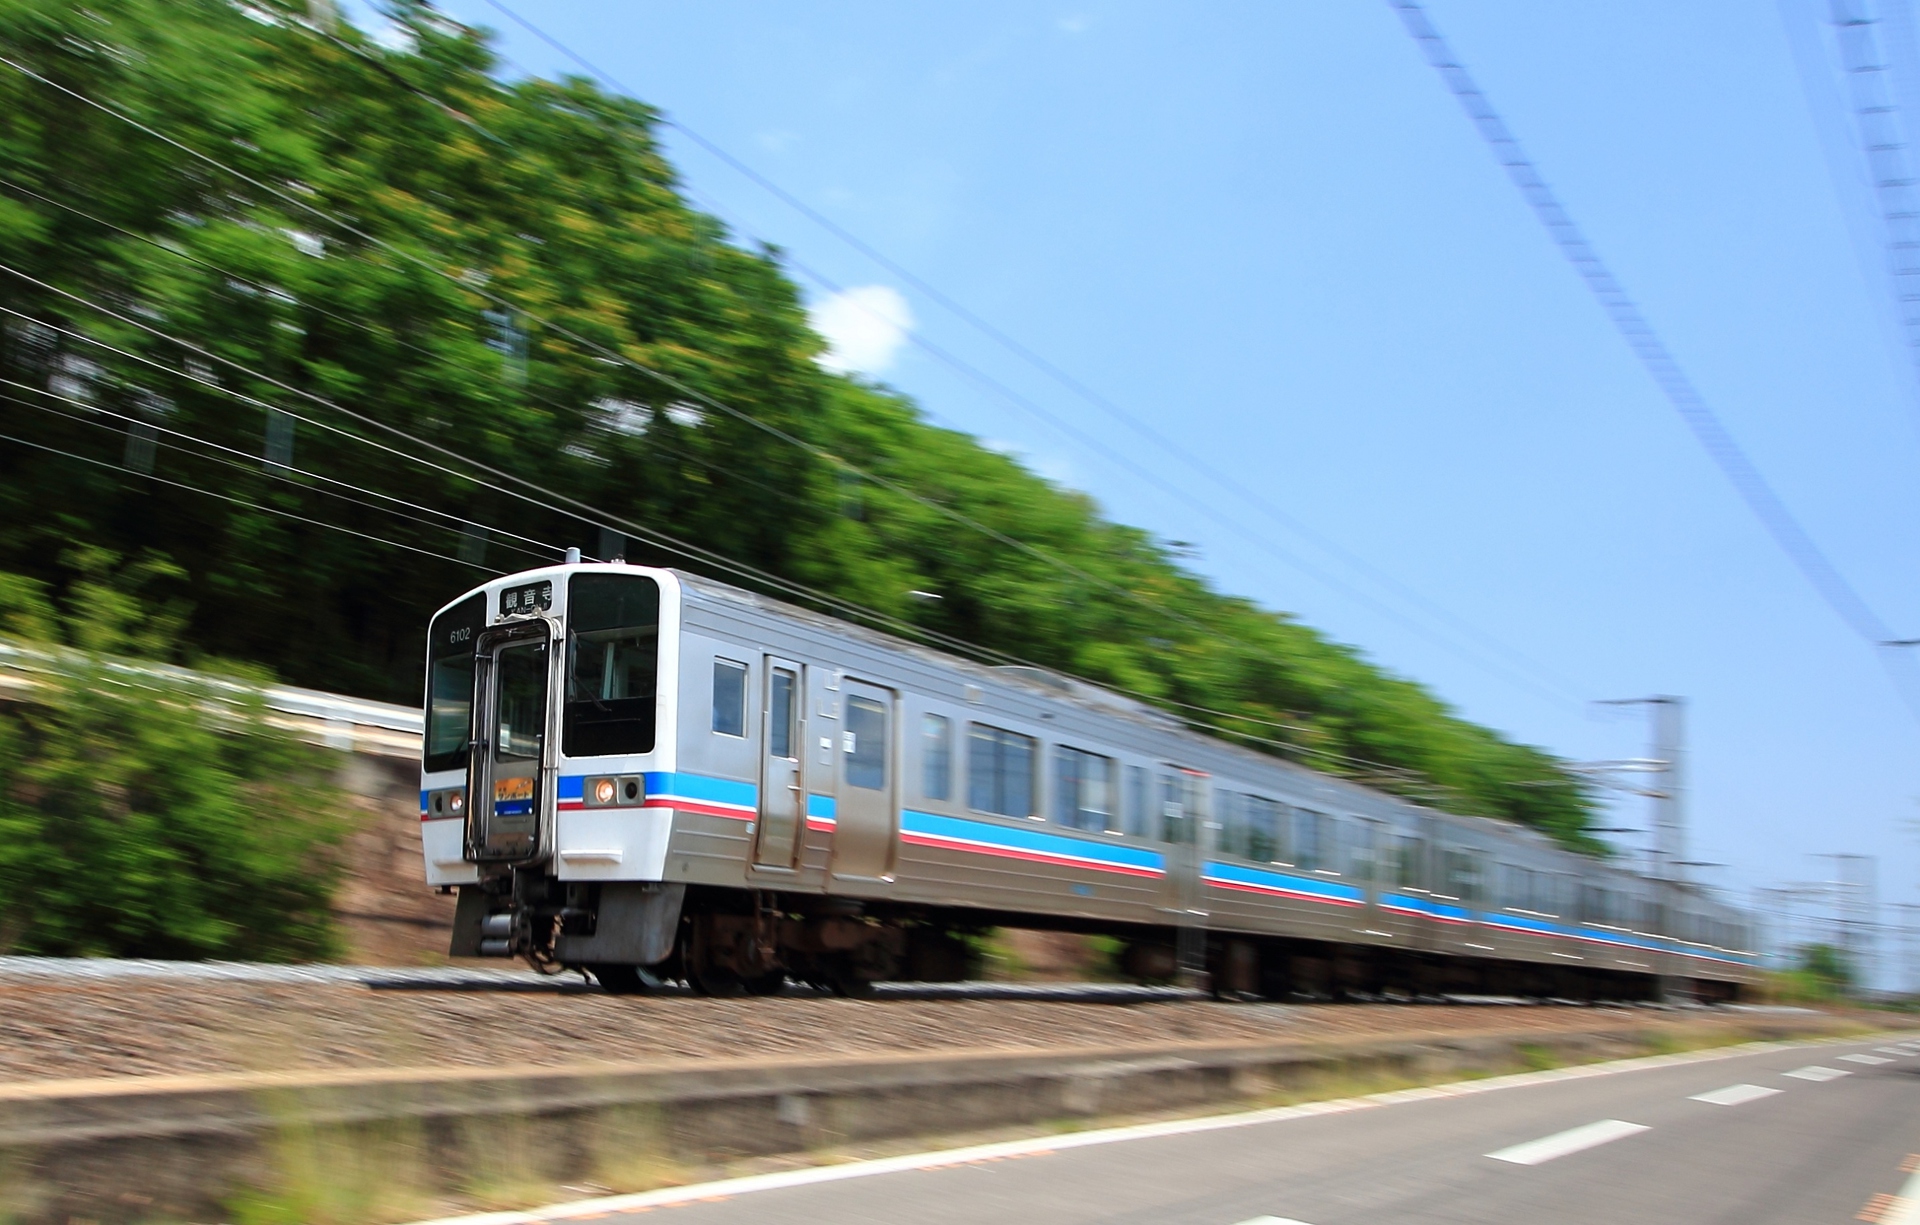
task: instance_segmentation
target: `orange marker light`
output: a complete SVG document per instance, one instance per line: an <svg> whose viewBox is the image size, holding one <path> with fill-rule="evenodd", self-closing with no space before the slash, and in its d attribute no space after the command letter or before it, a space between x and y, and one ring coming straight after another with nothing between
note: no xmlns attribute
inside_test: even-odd
<svg viewBox="0 0 1920 1225"><path fill-rule="evenodd" d="M615 782L610 779L600 779L595 784L594 793L596 802L602 804L609 804L613 802L616 792Z"/></svg>

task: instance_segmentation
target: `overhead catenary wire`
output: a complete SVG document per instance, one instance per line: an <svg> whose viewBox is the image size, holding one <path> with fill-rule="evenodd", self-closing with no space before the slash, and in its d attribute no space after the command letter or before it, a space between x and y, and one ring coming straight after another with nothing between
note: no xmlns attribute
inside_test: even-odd
<svg viewBox="0 0 1920 1225"><path fill-rule="evenodd" d="M829 464L1085 582L1108 591L1155 614L1199 628L1190 617L1077 567L1039 548L985 524L934 499L924 497L701 390L679 378L604 345L535 312L525 310L487 288L457 276L419 256L367 232L338 215L262 181L154 129L127 114L49 79L8 57L0 55L0 63L123 122L298 209L329 221L356 237L471 292L500 308L512 310L591 352L645 374L678 393L789 444ZM268 378L270 383L349 415L349 411L309 393ZM488 468L491 475L523 484L531 484L516 475ZM200 350L201 355L231 365L228 360ZM144 330L155 331L134 320L125 321Z"/></svg>
<svg viewBox="0 0 1920 1225"><path fill-rule="evenodd" d="M809 220L827 231L1062 387L1150 442L1159 454L1170 455L1200 475L1405 600L1510 661L1510 665L1545 680L1550 700L1585 702L1576 685L1418 593L1264 497L981 316L676 117L664 114L659 120ZM1482 657L1288 551L1187 490L1146 468L1111 446L910 331L909 341L973 381L1101 455L1299 571L1512 683L1515 675L1503 669L1490 669ZM489 5L616 92L634 96L623 83L498 0L486 0ZM781 252L782 261L834 292L841 291L800 263L789 250ZM1520 684L1540 695L1539 683L1530 679Z"/></svg>
<svg viewBox="0 0 1920 1225"><path fill-rule="evenodd" d="M804 601L817 601L838 607L857 619L892 622L908 636L929 638L929 630L790 582L604 512L332 402L1 264L0 269L180 347L352 419L397 435L499 478L520 484L571 505L575 509L567 510L512 491L504 493L612 531L609 518L615 525L670 552L696 557L729 572L752 576L749 578L795 595ZM572 340L587 350L645 373L707 406L730 414L849 472L1058 568L1116 592L1144 608L1204 630L1187 616L1145 600L1138 595L1089 574L1017 539L1013 539L932 500L915 494L741 411L627 355L610 349L528 311L519 313ZM103 112L201 161L264 191L283 202L336 224L360 240L425 269L502 308L519 309L500 296L435 266L418 256L361 230L337 215L291 195L192 148L112 107L93 100L1 55L0 62L43 84ZM334 432L387 450L414 463L423 463L464 479L473 479L471 474L453 470L109 346L103 346L137 361L186 377L223 394L229 394L264 408L274 408ZM1218 718L1271 724L1282 729L1296 726L1225 711L1210 711L1210 708L1164 700L1159 696L1107 685L1152 703L1165 703L1198 713L1213 713ZM1394 772L1400 769L1286 742L1269 742L1289 752L1302 752L1325 760L1341 760L1378 771ZM949 638L948 641L963 652L977 655L984 648ZM94 338L57 328L53 329L90 344L104 344ZM32 318L21 312L0 308L22 319ZM1246 735L1229 729L1216 729L1231 735ZM1026 662L997 652L1003 658Z"/></svg>
<svg viewBox="0 0 1920 1225"><path fill-rule="evenodd" d="M1546 686L1465 648L1362 591L1347 586L1320 567L1280 547L1277 542L1108 444L917 332L909 331L906 340L992 395L1041 420L1140 479L1252 544L1255 548L1349 596L1384 617L1433 640L1474 665L1550 701L1583 703L1585 699L1572 691ZM844 292L840 285L783 250L781 262L832 293ZM701 204L749 237L758 237L704 196Z"/></svg>
<svg viewBox="0 0 1920 1225"><path fill-rule="evenodd" d="M473 568L488 574L503 573L480 563L472 562L416 546L390 540L354 529L230 495L147 473L129 473L144 480L218 499L248 509L355 537L368 542ZM120 465L81 455L42 443L1 433L0 440L28 447L119 473L129 471Z"/></svg>
<svg viewBox="0 0 1920 1225"><path fill-rule="evenodd" d="M309 492L340 499L365 507L353 494L393 504L371 509L436 530L455 530L483 526L466 517L433 508L287 464L267 460L268 467L287 476L302 477L340 488L332 489L295 486ZM151 430L233 456L241 460L223 458L155 438L155 445L178 453L258 475L263 463L257 456L144 419L12 380L0 378L0 385L64 403L87 413L112 417L137 427ZM507 550L546 562L554 555L564 555L564 548L489 525L490 543L500 538L537 546L529 549L520 544L501 543ZM120 428L48 405L32 404L10 395L8 401L103 430L121 433ZM392 506L424 511L424 515L409 514Z"/></svg>
<svg viewBox="0 0 1920 1225"><path fill-rule="evenodd" d="M1830 0L1830 14L1841 64L1846 77L1870 185L1877 199L1885 235L1886 271L1890 278L1896 316L1904 337L1909 364L1920 367L1920 171L1894 89L1892 55L1879 36L1879 20L1865 0Z"/></svg>
<svg viewBox="0 0 1920 1225"><path fill-rule="evenodd" d="M147 245L165 254L193 264L265 295L284 294L294 304L344 326L351 327L383 340L388 340L423 356L434 357L431 351L404 338L384 332L363 320L354 320L327 310L309 301L295 298L280 287L268 284L213 263L185 250L131 230L62 201L45 195L0 172L0 182L12 189L52 207L57 208Z"/></svg>
<svg viewBox="0 0 1920 1225"><path fill-rule="evenodd" d="M1147 693L1112 683L1105 683L1107 687L1149 703L1189 712L1181 717L1208 716L1191 720L1217 733L1268 746L1297 757L1304 757L1354 770L1358 776L1391 782L1402 789L1410 785L1429 790L1436 788L1450 796L1453 792L1411 770L1307 745L1265 737L1236 728L1221 725L1217 720L1268 726L1297 733L1307 721L1304 717L1292 723L1241 712L1227 711ZM751 580L760 579L796 598L820 601L855 619L872 621L911 637L917 637L980 661L1056 671L1026 658L978 645L918 626L887 614L803 587L714 555L709 561L731 572L742 573ZM206 389L257 407L285 412L299 420L329 430L350 440L372 445L406 459L454 476L465 476L456 471L315 420L306 416L184 372L167 371L202 385ZM205 493L244 506L319 526L326 527L428 556L446 559L446 555L395 542L313 518L263 506L150 474L136 473L144 478L188 490ZM164 371L166 367L152 360L0 305L0 311L72 338L93 344L115 354ZM39 443L24 443L109 468L115 466L77 456ZM558 513L567 514L571 512L507 491L509 495ZM127 415L99 409L65 397L53 396L95 411L103 411L125 420ZM504 531L485 523L462 519L492 531ZM603 527L607 525L576 515L593 526ZM54 395L31 387L25 389L44 395ZM0 380L15 386L25 386L10 380ZM483 566L478 567L490 573L500 572ZM544 546L556 552L557 546Z"/></svg>
<svg viewBox="0 0 1920 1225"><path fill-rule="evenodd" d="M284 290L201 258L188 251L118 225L70 204L44 195L0 173L0 182L34 199L145 244L165 254L195 265L265 295L285 294ZM370 323L326 310L309 300L288 295L292 305L313 312L337 324L364 332L382 341L389 341L428 358L438 357L429 350ZM787 490L720 467L704 457L650 438L648 447L696 464L714 473L724 473L729 480L741 482L784 500L799 502L798 496ZM534 402L557 408L550 400L535 395ZM320 480L332 479L310 473Z"/></svg>
<svg viewBox="0 0 1920 1225"><path fill-rule="evenodd" d="M936 636L961 649L988 651L888 615L804 586L573 499L553 494L572 506L557 505L510 488L495 488L496 493L607 531L625 531L667 552L710 565L721 571L807 601L825 604L859 620L882 620L910 636ZM474 480L473 474L415 455L298 412L254 397L185 371L176 370L93 337L42 320L1 304L0 311L67 337L186 380L206 390L261 409L282 412L299 421L457 479ZM88 304L116 318L125 318L94 304ZM1009 662L1028 663L1008 655ZM255 373L234 362L244 373ZM462 457L456 452L449 452L457 461ZM412 440L412 436L396 430L402 436Z"/></svg>
<svg viewBox="0 0 1920 1225"><path fill-rule="evenodd" d="M1311 746L1260 735L1208 721L1201 724L1219 734L1280 750L1286 754L1355 769L1358 776L1388 781L1401 788L1413 785L1443 795L1455 795L1450 790L1411 770ZM303 516L149 473L133 472L135 476L156 480L161 484L216 497L244 507L260 510L331 530L340 530L373 542L478 567L490 573L501 573L498 569L365 533L310 516ZM1297 730L1299 725L1239 712L1230 712L1165 698L1152 699L1149 695L1121 689L1142 698L1212 718ZM410 521L444 529L454 526L470 526L482 528L492 533L538 544L549 553L560 553L559 547L509 532L494 525L420 507L433 513L457 520L459 524L437 523L414 516L402 516ZM66 403L89 413L96 413L137 424L148 425L135 417L10 380L0 379L0 384L27 391ZM124 466L109 464L33 441L0 435L12 441L92 464L124 470ZM308 476L378 498L399 501L383 494L285 465L276 465L296 475ZM246 455L237 450L166 427L152 425L158 431L235 455ZM229 467L249 469L253 466L198 453L184 447L162 444L182 454L213 460ZM988 656L1018 666L1043 667L1020 657L992 651ZM88 421L75 414L45 408L61 417L106 430L114 429L102 422ZM983 649L959 640L949 639L945 644L978 655ZM542 556L529 550L507 546L529 556ZM917 628L909 624L901 627L910 631ZM14 403L24 403L13 397L6 397Z"/></svg>
<svg viewBox="0 0 1920 1225"><path fill-rule="evenodd" d="M1799 523L1682 368L1646 316L1624 290L1417 0L1388 0L1428 62L1445 83L1563 255L1569 261L1654 382L1762 526L1831 610L1876 652L1892 683L1916 716L1920 718L1920 689L1912 682L1920 676L1899 650L1885 645L1900 636L1874 612Z"/></svg>

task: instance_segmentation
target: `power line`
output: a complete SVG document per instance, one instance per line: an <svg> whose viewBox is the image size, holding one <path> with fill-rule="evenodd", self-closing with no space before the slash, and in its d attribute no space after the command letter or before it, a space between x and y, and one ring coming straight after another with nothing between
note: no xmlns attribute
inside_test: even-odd
<svg viewBox="0 0 1920 1225"><path fill-rule="evenodd" d="M985 390L1046 423L1239 536L1288 565L1319 580L1387 618L1426 637L1490 673L1553 701L1585 702L1583 698L1569 691L1556 692L1478 655L1362 591L1352 587L1317 566L1281 548L1276 542L1104 442L918 333L908 331L907 340ZM785 251L782 262L833 293L842 293L842 287ZM701 197L703 205L749 236L758 237L708 199Z"/></svg>
<svg viewBox="0 0 1920 1225"><path fill-rule="evenodd" d="M570 497L550 490L252 369L2 264L1 270L149 334L338 413L450 457L496 477L530 488L579 509L565 510L509 490L502 490L514 497L601 527L609 527L602 518L671 552L697 558L805 600L818 601L862 620L873 620L896 625L910 636L945 639L948 637L865 607L790 582L694 545L606 513ZM1132 602L1205 632L1205 627L1185 615L1152 603L1116 585L1095 577L1019 540L1008 537L934 501L923 498L818 447L802 441L668 375L529 312L519 312L589 350L645 373L694 399L727 413L845 470L1067 572L1116 592ZM435 274L503 308L518 309L495 293L467 283L420 257L366 233L331 212L293 197L200 152L108 106L48 79L2 55L0 62L45 85L113 117L282 201L331 222L358 238ZM236 399L285 413L344 436L467 480L468 475L212 383L212 381L169 369L168 373L183 377ZM0 310L159 369L168 369L150 360L106 344L93 338L32 319L32 317L0 305ZM1366 765L1387 772L1397 768L1275 741L1276 746ZM1108 685L1152 703L1166 701L1153 695ZM968 654L987 650L954 639L947 639ZM1247 716L1217 710L1218 718L1245 720ZM1167 703L1198 712L1210 709L1185 703ZM991 652L1025 664L1004 653Z"/></svg>
<svg viewBox="0 0 1920 1225"><path fill-rule="evenodd" d="M304 516L278 508L248 501L237 497L147 473L130 473L156 483L218 499L248 509L348 535L373 543L477 569L489 574L503 573L480 564L376 536L337 524ZM129 471L121 466L8 434L0 434L0 439L120 473Z"/></svg>
<svg viewBox="0 0 1920 1225"><path fill-rule="evenodd" d="M1107 687L1150 703L1173 707L1190 713L1187 718L1214 732L1253 743L1269 746L1285 753L1346 767L1357 767L1361 774L1361 781L1371 779L1377 783L1404 789L1412 785L1423 792L1457 801L1458 796L1448 788L1411 770L1332 751L1261 736L1235 728L1221 726L1211 721L1191 720L1191 714L1204 715L1214 719L1270 726L1284 730L1297 730L1299 725L1239 712L1226 711L1133 690L1117 684L1108 684ZM1052 670L1019 656L983 647L905 622L886 614L772 576L714 554L708 558L725 569L759 580L800 598L817 600L857 618L874 621L911 636L916 636L968 655L987 661ZM444 467L402 452L295 412L218 385L190 374L180 374L184 378L198 383L208 389L253 406L287 413L297 419L331 431L353 441L365 443L450 475L462 475ZM168 485L221 498L232 503L357 536L378 543L391 543L396 547L429 556L444 558L446 555L390 541L338 525L217 493L147 473L135 474ZM0 306L0 311L71 338L96 345L118 355L163 370L167 369L151 360L46 322L7 307ZM101 409L7 380L0 380L8 384L121 418L128 419L125 415ZM29 445L105 467L116 467L40 444L18 440ZM542 508L564 514L570 513L560 508L531 499L508 490L508 494ZM111 315L108 311L76 295L66 295ZM475 522L475 526L485 527L492 531L499 531L490 524ZM585 521L596 526L606 526L589 519ZM238 367L248 373L255 373L244 367ZM461 564L476 565L462 560ZM373 494L384 498L390 495ZM1300 722L1308 721L1303 715ZM1097 685L1101 682L1085 681ZM3 264L0 270L7 270Z"/></svg>
<svg viewBox="0 0 1920 1225"><path fill-rule="evenodd" d="M51 80L3 55L0 63L123 122L294 207L330 221L352 235L506 309L512 310L602 357L644 373L678 393L743 422L838 468L1084 581L1167 618L1200 628L1191 617L1160 605L934 500L920 495L756 417L669 374L601 344L543 316L522 309L488 289L466 282L427 260L364 231L343 218L244 173L161 132L116 109ZM385 429L394 429L267 377L255 376L289 391ZM469 461L498 477L529 485L520 477ZM232 362L187 344L203 356L232 366ZM116 316L145 331L156 332L142 323ZM35 281L56 294L65 292ZM445 452L437 444L423 443Z"/></svg>
<svg viewBox="0 0 1920 1225"><path fill-rule="evenodd" d="M1417 0L1388 0L1432 67L1438 72L1535 214L1664 395L1769 534L1838 617L1871 645L1914 714L1920 717L1920 696L1908 682L1912 669L1885 645L1898 636L1876 615L1813 541L1742 449L1565 209L1478 85L1462 65Z"/></svg>
<svg viewBox="0 0 1920 1225"><path fill-rule="evenodd" d="M193 264L268 296L284 295L295 304L335 322L364 332L380 340L388 340L429 358L436 356L428 350L401 337L384 334L372 324L333 313L309 301L294 298L283 289L264 283L201 258L185 250L159 241L96 216L72 205L37 192L5 174L0 172L0 182L12 189L50 206L57 208L152 247L166 254Z"/></svg>
<svg viewBox="0 0 1920 1225"><path fill-rule="evenodd" d="M835 596L809 588L683 540L523 481L528 487L576 506L578 510L545 502L514 489L494 487L502 495L607 531L624 530L669 553L708 564L721 571L806 601L819 603L861 620L877 620L909 635L942 639L964 651L989 651ZM246 394L188 372L174 370L158 362L0 304L0 311L48 330L186 380L212 392L258 408L285 413L296 420L377 449L414 464L463 480L473 480L472 475ZM126 318L76 295L66 295L118 320ZM394 427L380 425L408 439L432 446ZM257 373L237 363L227 363L249 374ZM494 471L475 461L465 460L484 471ZM1029 663L1014 656L1002 656L1010 662ZM435 447L460 461L464 456Z"/></svg>
<svg viewBox="0 0 1920 1225"><path fill-rule="evenodd" d="M832 234L1067 390L1152 443L1159 453L1172 455L1200 475L1394 593L1528 671L1547 678L1549 687L1563 691L1553 700L1583 701L1575 686L1500 640L1454 615L1266 499L982 317L677 118L662 116L660 120L815 224ZM1116 463L1295 568L1406 627L1411 628L1485 669L1488 663L1304 560L1280 549L1273 542L1037 404L910 331L910 341L979 384ZM617 92L635 96L625 85L498 0L486 0L495 9ZM840 290L783 251L784 261L836 293ZM1488 669L1512 682L1514 675ZM1530 681L1521 686L1540 692Z"/></svg>
<svg viewBox="0 0 1920 1225"><path fill-rule="evenodd" d="M486 527L490 534L535 545L536 549L502 543L510 551L547 562L550 554L563 554L563 548L459 516L276 461L271 466L280 472L329 484L367 497L439 517L443 522L385 507L375 508L386 514L437 530L454 530L472 527ZM250 461L240 462L155 439L156 446L259 476L259 458L230 447L136 417L1 377L0 384L73 406L91 414L106 415L129 423L130 427L148 429ZM116 427L50 406L34 404L9 396L8 401L98 429L121 433ZM312 488L307 491L365 506L348 494L325 488Z"/></svg>
<svg viewBox="0 0 1920 1225"><path fill-rule="evenodd" d="M72 205L39 193L0 172L0 182L27 196L152 247L156 250L197 266L266 295L284 295L285 291L201 258L187 251L118 225ZM781 499L798 503L802 500L792 492L724 468L693 452L649 438L648 448L689 461L713 473L751 486ZM381 341L390 341L430 359L438 356L420 345L383 331L368 322L337 314L306 299L292 298L292 303L343 326L359 330ZM544 397L536 395L529 398L532 402L558 409L559 405ZM333 480L315 473L307 473L318 480ZM363 490L376 498L389 496Z"/></svg>
<svg viewBox="0 0 1920 1225"><path fill-rule="evenodd" d="M1831 16L1842 67L1847 78L1869 179L1878 200L1886 236L1887 271L1891 278L1897 320L1904 333L1910 362L1920 365L1920 183L1916 179L1912 146L1904 132L1892 82L1892 58L1881 45L1874 16L1863 0L1831 0Z"/></svg>

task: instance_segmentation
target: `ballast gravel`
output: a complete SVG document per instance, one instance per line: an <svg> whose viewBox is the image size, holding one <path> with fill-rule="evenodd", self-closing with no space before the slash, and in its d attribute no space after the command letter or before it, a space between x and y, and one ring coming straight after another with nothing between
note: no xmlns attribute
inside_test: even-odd
<svg viewBox="0 0 1920 1225"><path fill-rule="evenodd" d="M1592 1026L1645 1012L1578 1007L1355 1004L1239 1004L1121 991L1076 995L1071 989L982 998L961 992L861 1000L804 996L713 1000L677 994L614 998L591 989L381 987L355 982L276 982L140 977L73 979L0 974L0 1081L397 1067L538 1065L747 1057L786 1057L1137 1045L1176 1042L1436 1035L1486 1029L1554 1031Z"/></svg>

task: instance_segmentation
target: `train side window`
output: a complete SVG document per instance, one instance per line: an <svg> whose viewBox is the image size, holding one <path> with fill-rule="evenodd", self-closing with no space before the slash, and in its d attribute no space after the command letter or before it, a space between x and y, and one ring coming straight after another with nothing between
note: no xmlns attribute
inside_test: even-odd
<svg viewBox="0 0 1920 1225"><path fill-rule="evenodd" d="M1197 842L1198 827L1205 817L1200 805L1198 781L1182 771L1162 775L1160 782L1161 820L1161 840L1176 844Z"/></svg>
<svg viewBox="0 0 1920 1225"><path fill-rule="evenodd" d="M768 755L775 758L796 759L797 676L790 669L774 668L770 679L769 740Z"/></svg>
<svg viewBox="0 0 1920 1225"><path fill-rule="evenodd" d="M1324 870L1330 868L1330 818L1325 814L1306 809L1296 809L1294 813L1294 862L1299 868L1309 871Z"/></svg>
<svg viewBox="0 0 1920 1225"><path fill-rule="evenodd" d="M968 806L977 811L1013 817L1030 817L1034 815L1036 742L1032 737L976 723L969 725L968 776Z"/></svg>
<svg viewBox="0 0 1920 1225"><path fill-rule="evenodd" d="M716 658L713 669L712 729L714 733L736 737L745 737L745 702L747 675L746 664Z"/></svg>
<svg viewBox="0 0 1920 1225"><path fill-rule="evenodd" d="M1125 831L1128 835L1142 838L1151 836L1151 822L1149 812L1149 777L1146 767L1130 766L1126 768Z"/></svg>
<svg viewBox="0 0 1920 1225"><path fill-rule="evenodd" d="M1242 797L1245 831L1243 852L1249 859L1260 862L1277 862L1283 858L1282 835L1284 809L1278 802L1261 796L1248 795Z"/></svg>
<svg viewBox="0 0 1920 1225"><path fill-rule="evenodd" d="M1479 859L1472 851L1450 850L1445 855L1445 882L1447 894L1469 904L1478 904L1484 900L1483 874Z"/></svg>
<svg viewBox="0 0 1920 1225"><path fill-rule="evenodd" d="M924 798L935 800L951 799L952 777L951 721L942 715L924 714L922 722L922 793Z"/></svg>
<svg viewBox="0 0 1920 1225"><path fill-rule="evenodd" d="M1417 836L1402 835L1395 838L1395 852L1394 875L1395 883L1399 888L1418 889L1424 886L1425 842Z"/></svg>
<svg viewBox="0 0 1920 1225"><path fill-rule="evenodd" d="M1345 822L1346 830L1347 853L1345 857L1345 871L1357 880L1372 881L1376 870L1376 831L1374 822L1364 818L1356 818Z"/></svg>
<svg viewBox="0 0 1920 1225"><path fill-rule="evenodd" d="M1060 745L1055 748L1054 822L1061 825L1092 832L1103 832L1114 825L1114 762L1107 757Z"/></svg>
<svg viewBox="0 0 1920 1225"><path fill-rule="evenodd" d="M1220 853L1244 856L1247 839L1247 831L1244 805L1247 797L1239 793L1224 789L1218 789L1215 796L1215 805L1217 828L1214 849Z"/></svg>
<svg viewBox="0 0 1920 1225"><path fill-rule="evenodd" d="M864 697L852 696L846 700L846 780L851 786L876 791L887 790L886 767L888 741L887 708L880 703Z"/></svg>

